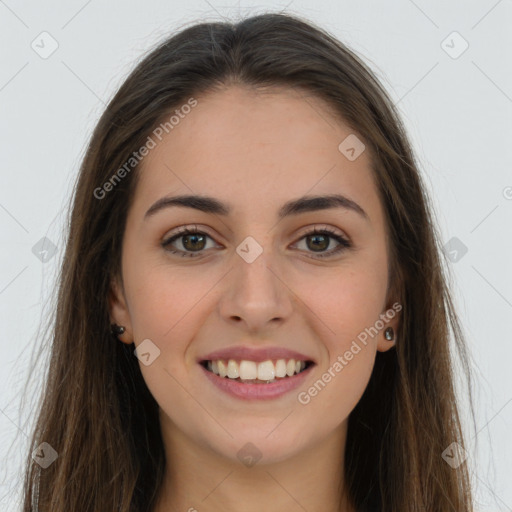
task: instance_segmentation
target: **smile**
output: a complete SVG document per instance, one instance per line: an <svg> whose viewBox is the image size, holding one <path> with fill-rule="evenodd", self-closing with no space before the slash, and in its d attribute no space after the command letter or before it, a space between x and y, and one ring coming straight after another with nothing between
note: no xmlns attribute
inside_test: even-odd
<svg viewBox="0 0 512 512"><path fill-rule="evenodd" d="M226 378L246 384L269 384L279 380L289 378L301 373L313 363L308 361L292 359L286 359L268 360L259 362L248 360L242 360L238 361L233 359L225 360L220 359L203 361L202 364L206 370L222 378Z"/></svg>
<svg viewBox="0 0 512 512"><path fill-rule="evenodd" d="M225 394L238 399L249 400L275 399L291 393L291 391L303 385L308 376L316 365L316 361L313 357L282 346L260 346L239 345L225 347L200 356L196 360L206 379L216 388Z"/></svg>

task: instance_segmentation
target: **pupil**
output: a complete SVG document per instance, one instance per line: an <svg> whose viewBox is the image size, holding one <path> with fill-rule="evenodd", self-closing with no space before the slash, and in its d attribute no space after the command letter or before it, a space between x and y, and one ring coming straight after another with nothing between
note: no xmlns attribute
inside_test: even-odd
<svg viewBox="0 0 512 512"><path fill-rule="evenodd" d="M324 235L313 235L309 237L308 236L309 240L314 240L313 243L313 247L309 247L311 248L315 248L326 249L328 246L328 241L326 236ZM318 243L319 238L320 239L321 239L320 243Z"/></svg>
<svg viewBox="0 0 512 512"><path fill-rule="evenodd" d="M183 244L186 249L194 250L195 249L199 250L203 248L203 246L199 247L194 247L194 243L198 240L196 239L202 239L203 244L204 246L204 236L199 234L194 234L190 235L185 235L183 238ZM190 240L194 240L192 242L192 247L187 246L187 244Z"/></svg>

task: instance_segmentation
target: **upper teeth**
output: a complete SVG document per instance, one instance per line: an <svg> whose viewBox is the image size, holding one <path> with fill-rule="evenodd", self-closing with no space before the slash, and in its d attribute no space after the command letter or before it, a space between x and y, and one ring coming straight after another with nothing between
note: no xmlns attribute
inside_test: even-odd
<svg viewBox="0 0 512 512"><path fill-rule="evenodd" d="M256 379L264 381L272 381L276 377L281 378L288 376L292 376L305 368L307 362L291 359L288 360L282 359L275 361L269 360L257 363L253 361L245 360L238 361L231 359L226 362L222 360L208 361L207 367L211 371L221 377L227 377L233 379L251 380Z"/></svg>

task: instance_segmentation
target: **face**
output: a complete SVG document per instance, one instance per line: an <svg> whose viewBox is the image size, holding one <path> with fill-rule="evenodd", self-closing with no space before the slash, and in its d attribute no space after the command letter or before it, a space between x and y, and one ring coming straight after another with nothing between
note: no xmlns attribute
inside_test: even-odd
<svg viewBox="0 0 512 512"><path fill-rule="evenodd" d="M111 320L127 329L120 339L139 347L140 367L147 386L159 405L164 438L181 438L212 453L235 461L248 441L255 446L262 463L285 460L346 432L347 418L360 398L370 378L377 350L385 351L394 344L383 337L386 327L396 327L398 316L388 295L388 252L384 214L371 171L368 151L342 152L337 146L354 132L329 115L328 107L315 97L282 88L260 94L244 87L233 87L197 98L198 104L145 157L123 239L122 282L112 282ZM172 197L195 195L215 201L173 201ZM330 196L336 199L310 201L319 196Z"/></svg>

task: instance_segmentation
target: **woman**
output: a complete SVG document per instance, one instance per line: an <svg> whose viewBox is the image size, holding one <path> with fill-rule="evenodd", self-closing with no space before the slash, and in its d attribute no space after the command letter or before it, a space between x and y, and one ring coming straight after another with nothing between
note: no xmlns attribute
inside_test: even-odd
<svg viewBox="0 0 512 512"><path fill-rule="evenodd" d="M93 133L76 186L58 296L52 358L25 481L25 511L252 511L261 510L388 511L470 511L472 500L452 375L450 333L467 368L462 338L446 284L430 207L404 129L387 93L357 56L326 32L298 18L282 14L264 14L235 23L200 23L167 39L137 66L111 101Z"/></svg>

